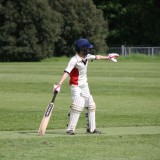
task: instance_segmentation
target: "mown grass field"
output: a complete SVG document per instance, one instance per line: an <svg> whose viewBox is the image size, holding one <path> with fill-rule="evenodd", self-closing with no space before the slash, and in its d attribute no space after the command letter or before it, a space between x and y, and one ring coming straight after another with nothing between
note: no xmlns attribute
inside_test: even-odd
<svg viewBox="0 0 160 160"><path fill-rule="evenodd" d="M42 137L37 135L37 130L45 110L52 97L52 88L53 84L58 82L69 59L65 58L58 58L45 60L41 62L27 63L0 63L0 160L31 160L83 160L160 160L160 68L160 57L155 58L140 56L120 57L118 63L112 63L108 61L96 61L89 64L88 71L88 79L91 92L95 100L97 107L96 117L97 119L97 128L103 131L101 135L90 135L85 133L85 112L82 112L77 128L75 136L70 136L65 134L66 125L68 121L67 113L68 114L71 101L70 96L70 90L68 84L68 79L63 85L61 91L57 97L55 104L55 108L48 127L46 135Z"/></svg>

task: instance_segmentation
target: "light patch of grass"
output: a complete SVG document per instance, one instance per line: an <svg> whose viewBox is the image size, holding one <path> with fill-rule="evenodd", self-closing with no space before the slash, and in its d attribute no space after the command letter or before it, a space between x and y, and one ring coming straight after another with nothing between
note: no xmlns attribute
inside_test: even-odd
<svg viewBox="0 0 160 160"><path fill-rule="evenodd" d="M100 136L93 135L93 136L90 135L86 136L75 136L55 137L57 138L51 137L36 137L32 138L4 139L1 140L1 151L0 155L2 160L6 160L13 159L11 160L24 159L41 160L56 159L75 160L75 159L79 160L83 159L96 160L108 160L115 159L120 160L118 159L125 160L123 159L132 160L158 160L160 156L159 150L160 146L160 135L132 135L116 136L112 136L98 135Z"/></svg>

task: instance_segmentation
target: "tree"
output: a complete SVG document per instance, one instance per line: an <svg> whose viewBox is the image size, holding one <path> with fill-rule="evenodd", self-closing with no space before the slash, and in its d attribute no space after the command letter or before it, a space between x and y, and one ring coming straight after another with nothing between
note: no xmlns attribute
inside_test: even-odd
<svg viewBox="0 0 160 160"><path fill-rule="evenodd" d="M97 7L93 4L92 0L64 0L49 0L50 5L51 5L53 10L55 10L61 14L63 18L63 21L62 32L59 39L56 43L55 50L57 56L63 55L67 55L68 56L72 54L74 54L74 41L80 37L87 38L94 44L95 48L96 51L103 50L107 48L105 41L107 33L107 22L104 20L102 11L101 10L96 8Z"/></svg>
<svg viewBox="0 0 160 160"><path fill-rule="evenodd" d="M97 0L93 0L97 7L103 10L104 16L108 21L108 23L109 33L107 39L107 44L110 46L115 46L116 44L137 45L159 45L160 41L160 32L159 28L160 24L160 11L159 7L160 5L160 1L158 0L136 0L132 1L124 0L100 0L102 1Z"/></svg>
<svg viewBox="0 0 160 160"><path fill-rule="evenodd" d="M47 0L34 0L36 1L30 0L1 0L0 3L0 61L37 61L42 59L46 57L52 56L54 51L54 44L58 39L59 35L61 31L60 27L62 20L59 14L51 9L49 5Z"/></svg>

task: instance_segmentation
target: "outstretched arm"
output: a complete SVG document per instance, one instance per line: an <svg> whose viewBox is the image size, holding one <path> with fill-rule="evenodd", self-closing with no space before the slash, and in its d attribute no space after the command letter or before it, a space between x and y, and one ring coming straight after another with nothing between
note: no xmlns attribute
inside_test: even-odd
<svg viewBox="0 0 160 160"><path fill-rule="evenodd" d="M96 57L97 60L101 60L105 59L110 60L114 62L117 62L116 58L118 58L120 56L116 53L112 53L106 56L98 55L96 55Z"/></svg>
<svg viewBox="0 0 160 160"><path fill-rule="evenodd" d="M96 55L96 59L98 60L109 59L109 57L108 56Z"/></svg>

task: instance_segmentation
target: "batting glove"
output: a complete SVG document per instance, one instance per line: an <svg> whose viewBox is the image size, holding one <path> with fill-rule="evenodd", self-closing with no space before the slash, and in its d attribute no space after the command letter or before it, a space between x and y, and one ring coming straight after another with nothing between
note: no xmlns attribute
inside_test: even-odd
<svg viewBox="0 0 160 160"><path fill-rule="evenodd" d="M112 61L113 62L117 62L117 59L115 59L119 57L119 54L115 53L112 53L108 55L108 59Z"/></svg>
<svg viewBox="0 0 160 160"><path fill-rule="evenodd" d="M61 86L60 84L55 85L54 83L53 92L53 93L58 92L60 92Z"/></svg>

